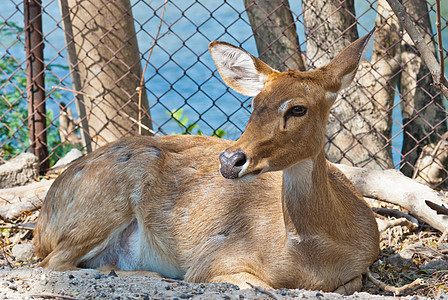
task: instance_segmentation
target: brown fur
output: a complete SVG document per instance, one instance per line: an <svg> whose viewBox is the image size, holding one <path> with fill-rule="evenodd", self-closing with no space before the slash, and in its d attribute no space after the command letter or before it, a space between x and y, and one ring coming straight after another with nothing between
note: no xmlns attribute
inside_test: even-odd
<svg viewBox="0 0 448 300"><path fill-rule="evenodd" d="M377 257L379 246L377 225L371 211L353 186L338 169L325 160L324 137L328 112L334 100L334 92L340 89L347 74L355 71L367 36L351 45L331 63L322 69L303 73L295 71L279 73L253 57L254 70L266 78L265 87L254 100L254 110L243 136L236 142L210 137L196 136L136 137L123 139L99 149L74 164L56 180L46 197L36 229L34 239L36 254L43 258L42 267L60 270L118 264L132 254L137 232L146 239L143 257L148 261L136 265L120 263L130 270L143 266L149 270L195 282L229 282L248 288L246 283L273 288L300 288L351 293L360 288L360 276ZM230 154L242 150L248 158L247 167L237 180L227 180L219 174L219 154L223 151ZM308 107L306 116L286 118L279 106L289 99L294 104ZM252 182L243 183L245 176L262 173ZM238 90L244 93L245 86L238 77ZM211 43L211 52L216 45L227 47L224 43ZM231 87L235 79L223 78Z"/></svg>

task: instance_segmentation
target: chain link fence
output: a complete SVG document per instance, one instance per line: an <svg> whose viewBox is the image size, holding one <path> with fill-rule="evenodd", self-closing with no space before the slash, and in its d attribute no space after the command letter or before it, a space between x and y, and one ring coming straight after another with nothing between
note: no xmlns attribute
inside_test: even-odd
<svg viewBox="0 0 448 300"><path fill-rule="evenodd" d="M250 115L250 99L233 92L223 83L208 52L208 44L213 40L222 40L243 48L279 70L291 68L310 69L321 66L357 37L365 35L376 25L377 29L373 50L362 65L353 85L341 95L331 113L327 133L327 152L330 160L369 168L394 168L431 186L442 188L446 187L447 151L446 135L447 101L432 85L432 78L412 42L403 30L385 1L351 0L256 1L246 0L225 1L199 0L172 1L126 0L24 0L4 0L0 14L0 140L3 159L7 160L29 150L38 155L43 171L75 147L87 153L106 143L125 135L205 134L236 140L241 134ZM403 0L404 5L436 54L437 49L435 1L429 0ZM448 37L446 14L448 10L447 0L442 0L441 32L445 44ZM446 58L446 47L442 52Z"/></svg>

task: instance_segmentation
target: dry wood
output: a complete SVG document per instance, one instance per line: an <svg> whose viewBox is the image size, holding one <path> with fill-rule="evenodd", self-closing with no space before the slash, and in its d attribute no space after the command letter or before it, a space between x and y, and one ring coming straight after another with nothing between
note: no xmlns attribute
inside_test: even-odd
<svg viewBox="0 0 448 300"><path fill-rule="evenodd" d="M39 209L41 206L46 194L54 180L48 180L46 181L36 182L29 185L19 187L4 189L0 189L0 198L4 203L0 208L0 217L4 219L13 219L18 217L25 211L33 211Z"/></svg>
<svg viewBox="0 0 448 300"><path fill-rule="evenodd" d="M383 232L388 229L397 226L405 226L411 231L417 230L417 226L415 224L403 217L403 218L385 221L380 219L377 219L378 226L379 232Z"/></svg>
<svg viewBox="0 0 448 300"><path fill-rule="evenodd" d="M25 227L25 224L16 224L4 225L0 225L0 229L10 229L27 230L34 230L35 226L35 222L34 224L28 223Z"/></svg>
<svg viewBox="0 0 448 300"><path fill-rule="evenodd" d="M62 107L60 109L59 124L59 128L58 128L61 140L62 143L67 142L74 146L79 146L83 143L80 136L79 137L76 133L77 122L74 118L71 112L71 108L66 107L64 103L61 103ZM87 146L84 143L83 146Z"/></svg>
<svg viewBox="0 0 448 300"><path fill-rule="evenodd" d="M281 298L274 292L263 287L259 286L255 286L248 282L246 282L249 286L259 292L267 295L271 297L276 300L280 300Z"/></svg>
<svg viewBox="0 0 448 300"><path fill-rule="evenodd" d="M433 227L442 232L448 229L448 221L446 217L439 215L433 210L426 205L425 200L429 200L441 206L447 200L437 192L428 187L413 180L405 176L397 170L372 170L348 166L340 164L335 165L354 183L357 188L364 196L394 204L401 206Z"/></svg>
<svg viewBox="0 0 448 300"><path fill-rule="evenodd" d="M141 128L145 129L147 131L152 135L157 135L155 131L145 125L129 115L123 111L118 111L117 113L118 115L122 115L130 120L134 124L136 124ZM63 90L71 92L75 94L81 94L88 97L92 99L92 101L100 101L100 99L89 95L86 93L62 87L53 86L52 88L57 89ZM158 124L151 119L152 123L154 123L164 135L168 135L163 131ZM106 102L105 105L109 106L109 108L113 109L112 105Z"/></svg>
<svg viewBox="0 0 448 300"><path fill-rule="evenodd" d="M414 217L399 210L386 208L379 207L381 208L373 207L372 206L372 210L376 213L382 215L389 216L397 218L405 218L411 222L416 226L419 226L419 224L418 220Z"/></svg>
<svg viewBox="0 0 448 300"><path fill-rule="evenodd" d="M45 196L46 192L44 194L40 196L36 196L30 199L25 200L25 201L0 207L0 217L4 219L14 219L18 217L23 213L21 212L30 211L34 211L40 209L44 200Z"/></svg>
<svg viewBox="0 0 448 300"><path fill-rule="evenodd" d="M147 67L153 51L156 44L159 38L161 28L164 21L164 16L168 0L165 0L164 4L163 2L163 7L157 32L156 36L153 42L151 47L144 67L141 75L140 84L138 88L137 87L138 93L138 110L139 108L138 115L138 134L142 136L142 130L143 126L142 121L142 101L143 89L145 89L145 83L144 78ZM151 120L152 122L152 117Z"/></svg>
<svg viewBox="0 0 448 300"><path fill-rule="evenodd" d="M441 244L445 239L448 234L448 230L445 230L441 236L438 241L438 244ZM446 253L440 252L444 254Z"/></svg>
<svg viewBox="0 0 448 300"><path fill-rule="evenodd" d="M385 291L394 293L394 295L399 295L404 292L415 288L419 286L424 284L424 283L423 279L417 279L412 282L411 283L398 288L393 286L387 285L379 280L373 277L372 273L368 270L366 273L367 277L370 281L381 289Z"/></svg>
<svg viewBox="0 0 448 300"><path fill-rule="evenodd" d="M440 0L436 0L436 26L438 42L438 46L440 65L440 70L441 78L445 77L444 72L444 52L442 42L441 23Z"/></svg>
<svg viewBox="0 0 448 300"><path fill-rule="evenodd" d="M448 215L448 208L447 208L443 205L439 205L431 201L427 200L425 202L429 207L437 212L437 214L441 214Z"/></svg>
<svg viewBox="0 0 448 300"><path fill-rule="evenodd" d="M41 298L58 299L77 300L80 298L71 297L73 296L64 295L49 293L41 293L39 294L32 294L28 295L29 297L34 298Z"/></svg>

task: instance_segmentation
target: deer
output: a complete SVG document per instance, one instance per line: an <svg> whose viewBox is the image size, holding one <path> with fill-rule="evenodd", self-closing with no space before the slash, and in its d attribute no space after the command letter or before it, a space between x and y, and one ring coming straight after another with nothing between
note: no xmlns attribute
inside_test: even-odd
<svg viewBox="0 0 448 300"><path fill-rule="evenodd" d="M252 112L244 132L236 141L204 136L138 136L122 138L91 153L76 161L55 180L44 201L35 230L34 247L36 255L43 259L38 266L58 271L108 267L125 272L146 271L157 272L160 276L199 283L226 282L244 288L259 286L271 289L297 288L350 294L361 289L363 275L379 254L379 233L372 211L350 181L324 156L325 130L330 109L340 91L352 82L372 32L351 44L326 65L311 71L277 71L239 47L220 41L210 42L209 50L223 81L236 92L252 97Z"/></svg>

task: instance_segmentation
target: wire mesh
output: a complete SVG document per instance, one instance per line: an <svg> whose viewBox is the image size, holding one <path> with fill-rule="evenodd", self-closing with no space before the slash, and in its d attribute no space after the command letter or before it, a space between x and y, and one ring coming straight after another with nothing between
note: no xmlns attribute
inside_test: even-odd
<svg viewBox="0 0 448 300"><path fill-rule="evenodd" d="M222 40L243 48L278 69L301 68L300 59L310 68L320 67L355 38L369 32L376 23L378 28L373 49L359 71L354 84L339 97L331 113L327 133L327 152L330 160L365 167L399 169L407 175L435 187L446 187L446 137L447 101L431 84L432 78L411 40L394 20L395 15L383 7L385 1L333 1L305 0L297 2L273 1L210 1L188 0L184 1L104 0L48 0L42 2L44 54L46 125L42 133L47 135L48 156L43 160L52 165L74 147L87 152L122 136L140 134L204 134L236 140L243 131L251 112L250 99L230 90L222 81L208 52L208 44L213 40ZM5 0L0 15L0 143L5 160L32 149L29 130L33 116L27 102L25 35L26 28L23 1ZM424 34L427 43L437 52L435 1L402 1ZM443 41L448 39L446 0L442 0L442 16L441 29ZM447 47L442 50L446 58ZM140 83L143 71L143 88Z"/></svg>

